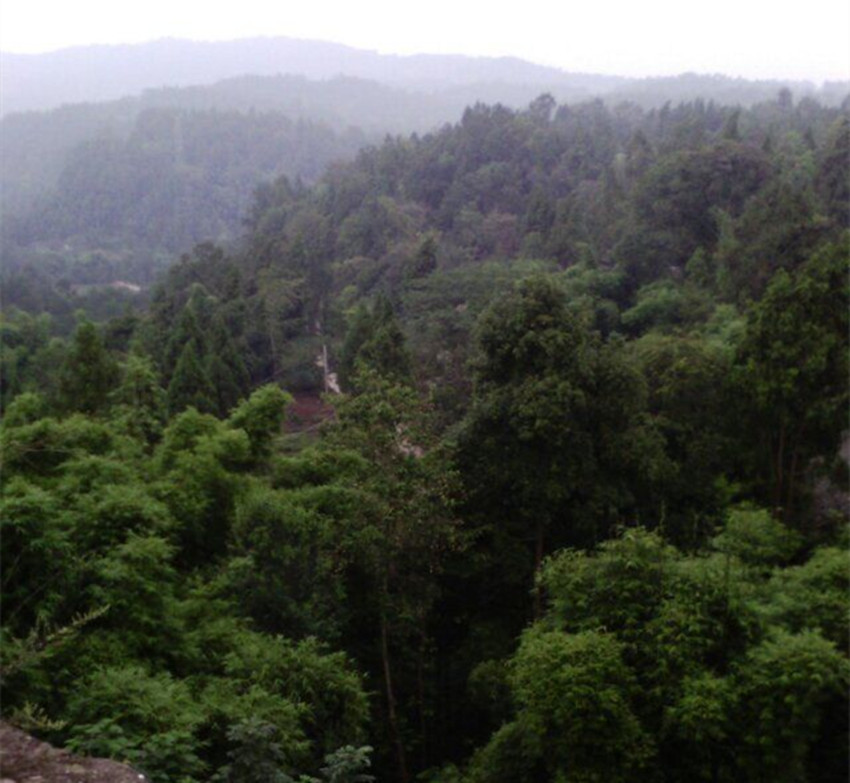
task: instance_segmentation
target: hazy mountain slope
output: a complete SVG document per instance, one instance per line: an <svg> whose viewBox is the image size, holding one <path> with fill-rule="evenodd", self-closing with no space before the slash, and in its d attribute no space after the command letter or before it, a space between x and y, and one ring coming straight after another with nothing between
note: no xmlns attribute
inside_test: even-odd
<svg viewBox="0 0 850 783"><path fill-rule="evenodd" d="M840 101L848 85L828 86L819 92L812 83L783 81L751 81L721 76L694 75L640 79L608 75L572 73L510 57L500 58L424 54L409 56L383 54L333 43L277 37L217 42L203 42L169 39L133 45L75 47L37 55L0 53L0 114L52 108L67 103L112 100L151 89L205 85L240 76L300 75L313 80L327 80L342 76L371 80L420 93L449 93L451 106L464 105L480 100L520 104L528 102L528 94L549 91L561 102L609 94L614 100L635 100L645 105L698 98L746 104L768 99L785 85L799 95L820 92L819 98L828 102Z"/></svg>
<svg viewBox="0 0 850 783"><path fill-rule="evenodd" d="M215 85L149 90L141 95L112 101L66 105L49 111L16 113L0 118L0 182L2 186L2 211L7 216L20 213L55 186L70 151L83 142L108 137L124 140L129 137L140 115L149 109L165 109L191 112L202 111L273 112L282 114L287 120L318 122L345 133L352 125L378 137L387 132L407 132L424 129L458 117L462 106L453 111L423 97L372 82L348 78L314 82L298 75L272 77L241 77L223 81Z"/></svg>
<svg viewBox="0 0 850 783"><path fill-rule="evenodd" d="M183 111L172 107L139 111L127 132L113 124L111 132L103 132L72 146L57 172L42 168L42 189L25 202L15 202L16 187L5 189L7 209L4 213L2 263L6 272L36 259L43 267L49 254L57 264L72 265L63 272L75 283L107 282L115 277L143 281L152 274L157 257L169 258L205 239L227 240L240 232L242 220L258 182L284 175L307 182L315 181L330 163L352 157L368 140L361 132L336 133L325 124L289 119L281 114L207 110ZM57 159L61 151L54 147L52 152ZM55 182L46 180L53 173Z"/></svg>
<svg viewBox="0 0 850 783"><path fill-rule="evenodd" d="M238 76L209 85L148 89L139 95L108 101L64 105L53 110L12 113L0 119L0 182L2 186L2 211L7 216L21 212L56 184L70 150L85 141L108 136L126 140L141 113L149 109L199 111L276 112L289 119L323 123L338 132L348 133L352 127L377 140L387 133L425 132L459 119L465 107L479 101L500 102L518 109L548 90L561 101L583 98L584 94L551 84L512 84L501 82L460 86L440 91L420 92L349 76L318 80L296 75L258 76Z"/></svg>
<svg viewBox="0 0 850 783"><path fill-rule="evenodd" d="M596 92L616 86L626 81L618 77L573 75L513 58L476 58L463 56L425 55L407 56L383 55L338 44L282 38L260 38L225 42L196 42L170 39L137 45L76 47L38 55L0 54L0 88L3 113L54 107L63 103L114 99L149 88L207 84L238 75L300 74L315 79L327 79L341 74L423 89L442 89L480 82L502 82L507 84L548 83L582 91Z"/></svg>

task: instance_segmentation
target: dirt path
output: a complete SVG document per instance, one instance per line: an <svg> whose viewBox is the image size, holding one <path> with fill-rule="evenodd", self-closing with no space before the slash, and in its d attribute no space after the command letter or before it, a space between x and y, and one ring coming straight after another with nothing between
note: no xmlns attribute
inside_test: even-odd
<svg viewBox="0 0 850 783"><path fill-rule="evenodd" d="M288 433L296 433L317 430L320 425L332 417L334 413L333 407L323 401L317 393L293 393L294 401L289 407L287 413L287 420L283 429Z"/></svg>

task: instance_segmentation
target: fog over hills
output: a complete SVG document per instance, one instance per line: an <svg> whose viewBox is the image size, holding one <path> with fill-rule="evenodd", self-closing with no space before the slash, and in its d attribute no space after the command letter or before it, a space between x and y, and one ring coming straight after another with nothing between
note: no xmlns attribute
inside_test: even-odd
<svg viewBox="0 0 850 783"><path fill-rule="evenodd" d="M101 45L69 48L43 54L0 53L0 113L47 109L68 103L112 100L154 88L204 85L239 76L299 75L314 80L328 80L341 75L365 79L421 93L453 93L458 103L476 100L511 100L511 91L522 90L523 101L529 92L548 90L561 101L609 94L625 97L638 96L643 102L662 85L676 83L676 78L640 79L594 74L576 74L510 57L497 58L456 55L390 55L326 42L277 37L214 42L167 39L132 45ZM753 99L739 88L761 85L765 94L771 94L786 84L800 94L815 91L815 85L805 82L757 82L713 76L707 83L700 81L700 87L712 90L733 88L733 98L747 104ZM502 98L496 85L507 94Z"/></svg>
<svg viewBox="0 0 850 783"><path fill-rule="evenodd" d="M698 74L643 79L569 73L516 59L433 55L389 56L335 44L280 38L264 38L218 43L165 40L139 45L85 47L38 55L1 55L2 115L0 119L0 263L7 271L28 264L88 264L92 252L112 254L121 268L146 281L155 270L203 239L227 240L237 236L256 185L283 175L308 185L317 181L331 163L352 159L361 148L377 144L387 135L427 134L461 120L466 109L480 103L523 109L545 92L580 115L596 116L604 104L617 115L689 104L699 116L720 106L773 105L784 88L784 105L795 105L808 117L807 97L828 108L847 101L850 85L751 80ZM76 282L87 282L88 274L73 273Z"/></svg>
<svg viewBox="0 0 850 783"><path fill-rule="evenodd" d="M327 79L343 74L421 90L444 89L482 82L501 82L507 84L547 84L591 92L615 87L627 81L619 77L574 75L514 58L480 58L463 56L425 55L408 56L384 55L339 44L283 38L260 38L223 42L202 42L168 39L137 45L75 47L38 55L0 53L0 83L3 113L54 107L62 103L109 100L155 87L209 84L232 76L251 75L299 74L314 79Z"/></svg>

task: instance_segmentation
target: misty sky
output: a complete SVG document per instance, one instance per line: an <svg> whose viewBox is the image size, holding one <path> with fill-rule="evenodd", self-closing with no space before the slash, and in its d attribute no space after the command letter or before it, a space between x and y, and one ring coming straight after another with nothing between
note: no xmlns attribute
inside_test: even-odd
<svg viewBox="0 0 850 783"><path fill-rule="evenodd" d="M219 40L266 35L312 38L394 53L460 53L474 55L511 55L567 70L632 75L665 75L691 71L757 78L779 77L816 80L850 78L850 2L846 0L715 0L699 3L682 0L524 0L499 7L494 0L419 0L337 0L329 1L245 0L215 3L208 0L150 0L122 3L111 0L3 0L0 16L0 50L15 52L42 52L68 46L95 43L131 43L166 37Z"/></svg>

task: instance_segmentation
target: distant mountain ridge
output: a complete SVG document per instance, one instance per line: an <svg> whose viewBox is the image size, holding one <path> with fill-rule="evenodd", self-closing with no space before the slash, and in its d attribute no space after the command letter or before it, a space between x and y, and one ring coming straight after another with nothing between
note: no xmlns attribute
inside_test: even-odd
<svg viewBox="0 0 850 783"><path fill-rule="evenodd" d="M221 42L202 42L168 39L133 45L75 47L37 55L0 53L0 111L4 113L51 108L65 103L111 100L152 88L208 84L236 76L292 74L320 80L345 75L421 90L444 89L482 82L499 82L509 84L547 83L589 93L620 86L628 80L621 77L573 74L513 58L492 58L457 55L387 55L334 43L286 38L255 38Z"/></svg>
<svg viewBox="0 0 850 783"><path fill-rule="evenodd" d="M685 80L686 95L693 99L695 93L718 92L721 97L749 103L768 98L785 86L798 94L847 92L847 83L818 88L810 82L774 81L752 81L722 76L685 75L644 79L608 75L573 73L511 57L478 57L434 54L404 55L383 54L336 43L280 37L267 37L218 42L165 39L139 44L75 47L42 54L17 54L0 52L0 114L49 109L70 103L110 101L154 89L210 85L233 77L291 75L324 81L342 76L372 81L419 93L455 93L458 102L476 100L499 101L498 90L549 91L561 102L608 95L643 103L658 101L658 93Z"/></svg>

